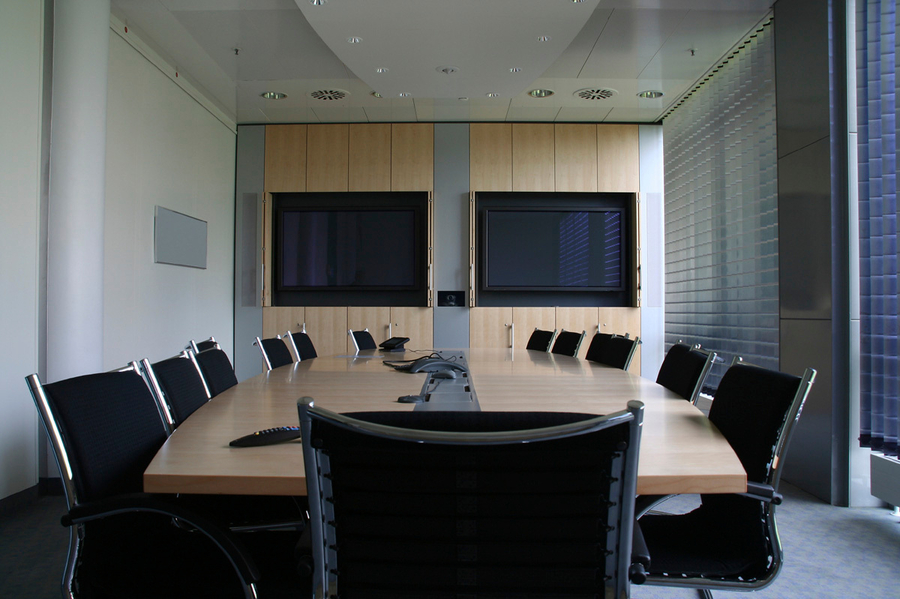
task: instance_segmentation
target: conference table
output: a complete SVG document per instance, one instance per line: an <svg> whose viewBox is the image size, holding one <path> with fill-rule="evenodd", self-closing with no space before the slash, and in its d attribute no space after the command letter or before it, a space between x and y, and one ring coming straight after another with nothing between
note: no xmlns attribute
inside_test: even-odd
<svg viewBox="0 0 900 599"><path fill-rule="evenodd" d="M229 441L258 430L298 424L297 399L312 396L316 405L337 412L380 410L413 410L415 404L397 402L400 396L419 394L427 374L395 371L381 361L414 359L431 351L384 352L370 351L353 356L320 357L275 369L242 382L215 397L184 421L163 445L143 475L145 492L173 493L269 495L306 495L306 485L300 441L258 447L230 448ZM624 409L628 400L639 400L645 405L637 487L640 495L680 493L726 493L746 491L746 475L742 465L724 437L697 407L651 380L624 371L577 358L527 350L473 348L463 350L481 411L557 411L606 414Z"/></svg>

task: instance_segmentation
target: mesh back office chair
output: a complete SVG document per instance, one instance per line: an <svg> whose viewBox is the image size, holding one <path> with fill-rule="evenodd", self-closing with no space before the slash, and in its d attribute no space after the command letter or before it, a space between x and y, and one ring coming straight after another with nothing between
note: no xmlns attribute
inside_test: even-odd
<svg viewBox="0 0 900 599"><path fill-rule="evenodd" d="M144 377L163 413L169 435L189 416L210 399L210 394L193 353L186 350L178 355L152 364L145 358L140 361L140 368Z"/></svg>
<svg viewBox="0 0 900 599"><path fill-rule="evenodd" d="M263 339L256 337L254 343L260 349L267 371L286 365L293 363L293 358L284 340L283 340L280 335L273 338Z"/></svg>
<svg viewBox="0 0 900 599"><path fill-rule="evenodd" d="M218 347L195 354L195 358L200 367L201 373L208 389L211 397L215 397L224 391L236 385L237 381L233 368L226 353Z"/></svg>
<svg viewBox="0 0 900 599"><path fill-rule="evenodd" d="M639 519L652 558L647 584L694 588L700 590L701 596L711 598L710 589L737 590L756 590L769 585L778 574L783 564L782 551L775 520L775 506L781 503L778 487L790 438L816 374L814 370L808 368L802 378L752 366L738 364L729 368L719 384L709 417L731 444L747 472L748 493L733 495L702 495L700 507L685 514L670 515L646 514ZM641 514L658 502L658 497L642 501Z"/></svg>
<svg viewBox="0 0 900 599"><path fill-rule="evenodd" d="M69 510L62 520L70 528L70 545L62 583L63 595L68 598L133 596L138 588L146 596L186 597L211 596L255 598L259 573L253 561L232 536L200 512L161 498L141 493L144 470L166 438L166 430L153 397L140 374L135 370L94 374L43 385L36 373L26 379L57 460Z"/></svg>
<svg viewBox="0 0 900 599"><path fill-rule="evenodd" d="M370 332L369 332L367 328L361 331L356 331L348 330L348 335L353 343L356 353L362 350L369 350L376 349L376 344Z"/></svg>
<svg viewBox="0 0 900 599"><path fill-rule="evenodd" d="M676 343L668 351L660 368L656 382L696 405L699 399L702 387L716 358L716 352L705 352L698 346L691 346L681 343Z"/></svg>
<svg viewBox="0 0 900 599"><path fill-rule="evenodd" d="M630 401L628 410L603 417L567 413L439 412L375 412L340 415L315 407L308 397L298 402L310 506L314 565L313 597L336 597L399 597L423 599L451 597L510 597L534 599L552 596L627 597L632 563L633 505L643 404Z"/></svg>
<svg viewBox="0 0 900 599"><path fill-rule="evenodd" d="M552 331L535 328L526 346L526 349L547 352L549 352L557 332L556 328Z"/></svg>
<svg viewBox="0 0 900 599"><path fill-rule="evenodd" d="M298 361L309 360L317 357L317 353L313 344L308 334L304 332L300 332L292 333L289 329L284 335L292 349Z"/></svg>
<svg viewBox="0 0 900 599"><path fill-rule="evenodd" d="M609 366L627 371L629 367L638 346L641 342L639 337L631 338L614 335L604 343L598 357L592 360Z"/></svg>
<svg viewBox="0 0 900 599"><path fill-rule="evenodd" d="M581 344L585 336L585 332L578 333L569 331L562 329L558 335L550 353L562 355L577 356Z"/></svg>

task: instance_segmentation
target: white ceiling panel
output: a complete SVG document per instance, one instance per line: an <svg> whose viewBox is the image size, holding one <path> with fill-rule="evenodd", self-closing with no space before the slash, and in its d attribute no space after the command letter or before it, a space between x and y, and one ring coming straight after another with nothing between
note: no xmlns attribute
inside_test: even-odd
<svg viewBox="0 0 900 599"><path fill-rule="evenodd" d="M556 117L555 122L604 122L607 116L612 109L607 106L593 106L589 107L562 107Z"/></svg>

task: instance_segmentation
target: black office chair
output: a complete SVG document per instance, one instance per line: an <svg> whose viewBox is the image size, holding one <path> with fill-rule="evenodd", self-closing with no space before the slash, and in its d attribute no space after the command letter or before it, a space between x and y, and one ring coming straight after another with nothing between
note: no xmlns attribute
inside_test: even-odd
<svg viewBox="0 0 900 599"><path fill-rule="evenodd" d="M195 358L198 364L211 397L215 397L221 393L237 384L237 379L230 361L226 353L218 347L195 354Z"/></svg>
<svg viewBox="0 0 900 599"><path fill-rule="evenodd" d="M375 341L368 329L367 328L361 331L356 331L348 330L348 334L354 346L356 353L362 350L371 350L377 348Z"/></svg>
<svg viewBox="0 0 900 599"><path fill-rule="evenodd" d="M186 350L178 355L152 364L145 358L140 361L140 368L144 377L165 417L165 424L170 434L190 415L210 399L210 394L193 353Z"/></svg>
<svg viewBox="0 0 900 599"><path fill-rule="evenodd" d="M305 331L293 333L288 330L284 335L292 349L298 361L302 361L312 359L317 357L317 353L313 344L309 336Z"/></svg>
<svg viewBox="0 0 900 599"><path fill-rule="evenodd" d="M586 353L585 359L593 361L599 361L605 346L609 339L610 339L616 335L613 334L597 332L593 337Z"/></svg>
<svg viewBox="0 0 900 599"><path fill-rule="evenodd" d="M166 430L153 397L140 374L134 370L87 375L43 386L36 373L26 379L55 454L65 492L68 510L61 522L71 528L69 550L62 583L64 597L124 597L132 596L185 597L210 596L255 598L259 572L253 560L231 535L202 513L166 499L142 493L142 474L166 438Z"/></svg>
<svg viewBox="0 0 900 599"><path fill-rule="evenodd" d="M585 336L585 332L578 333L569 331L562 329L559 333L551 350L551 353L560 355L577 356L581 344Z"/></svg>
<svg viewBox="0 0 900 599"><path fill-rule="evenodd" d="M195 354L200 352L219 347L219 345L213 336L208 339L203 341L195 342L192 338L184 349L188 349L194 352Z"/></svg>
<svg viewBox="0 0 900 599"><path fill-rule="evenodd" d="M651 514L641 515L640 522L652 558L647 584L699 589L701 597L711 598L711 590L756 590L770 585L784 564L775 519L775 508L782 500L778 487L790 438L816 374L814 370L808 368L802 378L752 366L738 364L729 368L719 385L708 417L728 440L747 472L748 492L734 495L701 495L701 506L685 514ZM641 498L640 515L658 504L661 498Z"/></svg>
<svg viewBox="0 0 900 599"><path fill-rule="evenodd" d="M260 350L262 355L263 361L268 371L278 367L290 364L294 361L290 351L280 335L273 338L263 339L256 337L254 343Z"/></svg>
<svg viewBox="0 0 900 599"><path fill-rule="evenodd" d="M526 349L547 352L549 352L557 333L556 328L552 331L535 328L526 346Z"/></svg>
<svg viewBox="0 0 900 599"><path fill-rule="evenodd" d="M641 341L639 337L632 339L615 335L603 344L602 349L594 361L616 368L627 371L632 361L637 348Z"/></svg>
<svg viewBox="0 0 900 599"><path fill-rule="evenodd" d="M660 368L656 382L696 405L699 399L700 393L712 365L716 358L716 352L706 352L700 349L700 346L692 346L682 343L676 343L669 349Z"/></svg>
<svg viewBox="0 0 900 599"><path fill-rule="evenodd" d="M628 597L630 571L639 582L641 569L632 556L633 506L643 405L630 401L628 410L602 417L566 413L454 412L374 412L340 415L315 407L310 397L298 401L310 508L314 564L313 598L336 596L399 597L430 599L449 597L512 597L532 599L563 596Z"/></svg>

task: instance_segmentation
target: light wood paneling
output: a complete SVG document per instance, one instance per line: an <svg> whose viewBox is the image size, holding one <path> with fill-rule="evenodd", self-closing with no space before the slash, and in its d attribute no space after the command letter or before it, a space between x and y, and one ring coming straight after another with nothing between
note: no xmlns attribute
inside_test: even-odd
<svg viewBox="0 0 900 599"><path fill-rule="evenodd" d="M410 337L410 342L406 345L410 349L430 349L434 347L433 336L433 308L419 307L391 307L392 331L393 336Z"/></svg>
<svg viewBox="0 0 900 599"><path fill-rule="evenodd" d="M556 191L597 192L597 126L582 124L555 124L555 169Z"/></svg>
<svg viewBox="0 0 900 599"><path fill-rule="evenodd" d="M557 328L556 323L556 309L552 307L513 307L512 315L515 333L515 338L514 349L518 349L525 348L531 335L535 328L552 331Z"/></svg>
<svg viewBox="0 0 900 599"><path fill-rule="evenodd" d="M530 124L518 123L512 125L512 191L555 191L555 126L551 124Z"/></svg>
<svg viewBox="0 0 900 599"><path fill-rule="evenodd" d="M349 124L314 124L308 125L307 136L307 191L348 191L349 151Z"/></svg>
<svg viewBox="0 0 900 599"><path fill-rule="evenodd" d="M602 125L597 125L598 191L603 192L638 192L640 185L639 129L637 125Z"/></svg>
<svg viewBox="0 0 900 599"><path fill-rule="evenodd" d="M388 338L388 326L391 320L391 309L387 307L352 306L348 308L348 324L347 328L356 331L368 328L374 339L377 344L382 342ZM352 349L352 342L350 342L349 348Z"/></svg>
<svg viewBox="0 0 900 599"><path fill-rule="evenodd" d="M641 313L640 308L614 307L600 307L599 312L599 323L602 332L617 334L623 336L627 333L632 338L639 337L641 333ZM641 375L641 346L639 345L629 368L629 372Z"/></svg>
<svg viewBox="0 0 900 599"><path fill-rule="evenodd" d="M509 328L512 323L512 308L476 307L469 310L470 331L470 347L485 348L510 348L510 335Z"/></svg>
<svg viewBox="0 0 900 599"><path fill-rule="evenodd" d="M345 355L348 350L348 324L346 307L306 307L305 312L307 331L314 345L319 356Z"/></svg>
<svg viewBox="0 0 900 599"><path fill-rule="evenodd" d="M269 338L274 337L277 335L282 335L288 330L294 332L302 330L302 324L305 320L305 307L269 307L263 309L263 325L262 338Z"/></svg>
<svg viewBox="0 0 900 599"><path fill-rule="evenodd" d="M392 129L391 160L391 190L396 191L433 191L434 151L434 132L432 123L396 123L391 125Z"/></svg>
<svg viewBox="0 0 900 599"><path fill-rule="evenodd" d="M560 332L564 329L567 331L578 332L585 331L585 338L578 352L578 357L584 357L593 335L597 332L599 312L598 308L594 307L556 307L556 327Z"/></svg>
<svg viewBox="0 0 900 599"><path fill-rule="evenodd" d="M272 216L273 204L273 198L271 193L264 193L263 216L263 227L262 236L263 250L262 255L264 272L263 273L262 307L268 307L272 305L273 274L274 270L273 264L273 245L274 237L272 232L273 220Z"/></svg>
<svg viewBox="0 0 900 599"><path fill-rule="evenodd" d="M354 123L349 125L349 180L348 187L350 191L391 191L391 123Z"/></svg>
<svg viewBox="0 0 900 599"><path fill-rule="evenodd" d="M267 125L265 132L265 163L264 186L266 192L306 192L307 125Z"/></svg>
<svg viewBox="0 0 900 599"><path fill-rule="evenodd" d="M477 191L512 191L512 125L507 123L474 123L469 125L470 159L470 190Z"/></svg>

